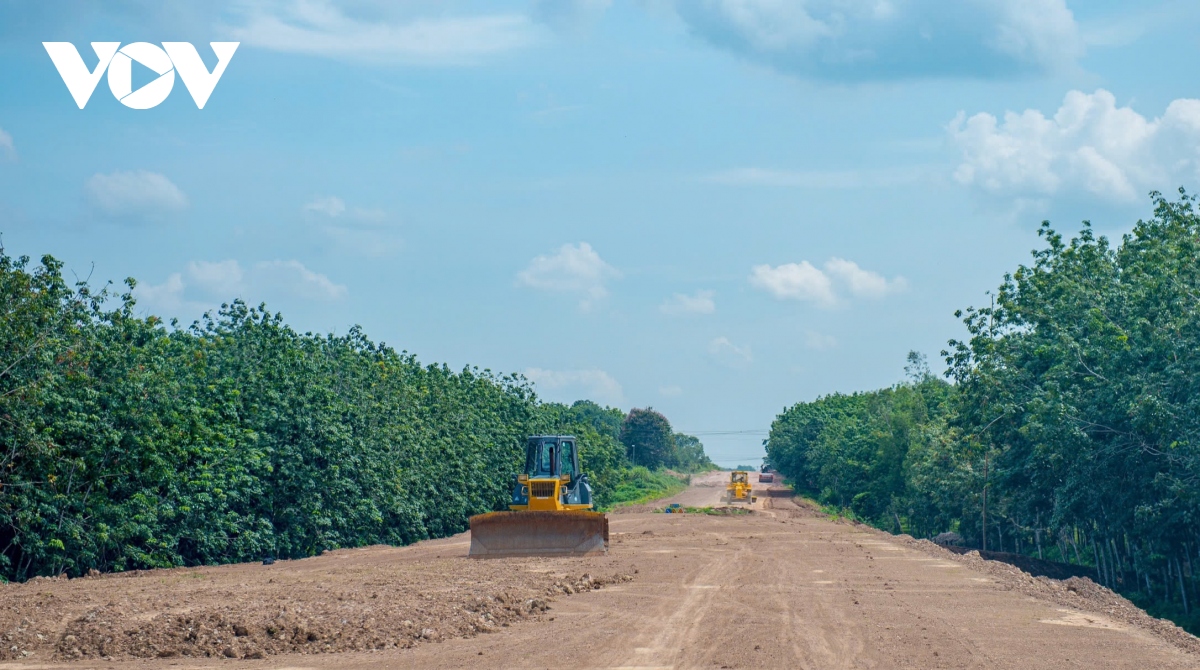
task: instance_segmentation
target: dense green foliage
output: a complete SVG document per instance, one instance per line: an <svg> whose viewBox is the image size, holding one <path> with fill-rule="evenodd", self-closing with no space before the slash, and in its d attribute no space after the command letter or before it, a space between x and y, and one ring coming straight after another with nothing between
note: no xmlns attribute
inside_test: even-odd
<svg viewBox="0 0 1200 670"><path fill-rule="evenodd" d="M964 511L945 501L951 508L951 517L943 516L939 507L923 504L941 482L940 462L933 458L933 472L928 458L939 450L930 448L944 424L954 387L926 373L920 377L886 390L848 395L835 394L788 408L773 424L767 448L771 463L801 489L822 503L850 511L858 517L895 531L900 526L916 535L929 536L948 529Z"/></svg>
<svg viewBox="0 0 1200 670"><path fill-rule="evenodd" d="M579 435L582 459L603 505L626 498L630 485L640 491L675 486L631 466L618 439L625 414L584 401L571 406L539 403L524 379L469 367L456 373L444 366L420 364L414 356L368 340L356 327L344 336L298 334L270 312L236 302L184 330L134 315L132 297L63 282L61 264L48 256L38 265L0 253L0 578L23 579L36 575L215 563L272 557L302 557L332 548L379 543L402 544L466 530L469 515L504 507L529 434L565 431Z"/></svg>
<svg viewBox="0 0 1200 670"><path fill-rule="evenodd" d="M1192 197L1182 193L1175 203L1155 195L1155 217L1138 225L1115 246L1085 225L1078 237L1067 241L1045 223L1040 231L1047 245L1033 254L1033 263L1008 275L988 307L968 309L963 317L970 338L951 342L946 357L953 386L932 377L910 356L910 381L889 389L851 395L832 395L787 409L773 424L767 450L772 463L822 502L843 507L881 527L926 536L953 529L976 546L1092 566L1098 579L1156 610L1196 627L1187 614L1200 596L1200 486L1200 223Z"/></svg>
<svg viewBox="0 0 1200 670"><path fill-rule="evenodd" d="M622 472L622 476L619 482L607 492L605 499L601 501L601 509L609 509L616 506L644 503L660 498L670 496L683 491L690 481L690 477L665 470L652 471L642 466L637 466Z"/></svg>
<svg viewBox="0 0 1200 670"><path fill-rule="evenodd" d="M669 422L666 417L651 408L634 408L626 415L620 428L619 439L625 448L627 458L636 465L652 468L668 468L687 473L694 473L715 469L715 465L708 458L699 439L690 435L673 433Z"/></svg>
<svg viewBox="0 0 1200 670"><path fill-rule="evenodd" d="M674 445L673 433L669 421L660 413L650 408L643 409L635 408L628 413L621 427L620 440L625 447L628 458L635 464L650 467L663 467L673 459Z"/></svg>
<svg viewBox="0 0 1200 670"><path fill-rule="evenodd" d="M697 437L681 433L675 433L673 436L674 448L672 457L668 465L671 469L685 473L698 473L718 469L706 454L702 443Z"/></svg>

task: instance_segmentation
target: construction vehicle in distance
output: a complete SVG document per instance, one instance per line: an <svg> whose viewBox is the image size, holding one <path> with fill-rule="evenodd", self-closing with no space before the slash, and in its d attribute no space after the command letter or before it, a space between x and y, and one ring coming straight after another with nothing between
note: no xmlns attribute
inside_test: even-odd
<svg viewBox="0 0 1200 670"><path fill-rule="evenodd" d="M752 495L752 488L749 479L749 475L747 471L736 470L731 472L730 481L726 486L728 503L739 502L744 502L750 505L755 501L756 497Z"/></svg>
<svg viewBox="0 0 1200 670"><path fill-rule="evenodd" d="M522 472L513 476L513 487L508 511L493 512L470 517L471 542L469 555L475 557L592 555L607 553L609 540L608 519L603 513L593 511L592 488L579 464L578 442L574 436L538 435L527 439L525 465Z"/></svg>
<svg viewBox="0 0 1200 670"><path fill-rule="evenodd" d="M760 469L758 481L765 483L774 483L774 471L769 462L764 459L764 461Z"/></svg>

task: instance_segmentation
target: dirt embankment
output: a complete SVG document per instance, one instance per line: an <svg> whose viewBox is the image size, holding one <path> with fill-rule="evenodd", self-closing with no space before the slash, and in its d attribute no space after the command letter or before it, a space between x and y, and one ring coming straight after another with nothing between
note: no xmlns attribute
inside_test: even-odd
<svg viewBox="0 0 1200 670"><path fill-rule="evenodd" d="M0 586L0 660L50 660L209 657L256 659L278 654L302 654L406 648L422 643L499 631L518 621L541 616L555 599L632 579L624 574L585 575L567 563L546 559L509 560L503 562L454 560L448 556L464 552L457 544L445 543L445 557L428 555L431 544L417 552L385 547L338 551L303 561L138 572L77 579L37 579L24 584Z"/></svg>
<svg viewBox="0 0 1200 670"><path fill-rule="evenodd" d="M1122 596L1086 577L1073 576L1063 580L1033 575L1005 561L987 560L974 550L963 553L952 551L927 540L918 540L902 534L897 540L928 554L941 556L997 578L998 583L1029 596L1043 599L1077 610L1081 613L1091 613L1142 629L1184 650L1200 655L1200 640L1170 621L1153 617Z"/></svg>

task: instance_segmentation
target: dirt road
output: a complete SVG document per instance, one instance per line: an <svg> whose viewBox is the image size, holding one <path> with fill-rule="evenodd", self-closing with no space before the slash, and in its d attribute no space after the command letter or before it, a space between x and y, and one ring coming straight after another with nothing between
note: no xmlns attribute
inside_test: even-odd
<svg viewBox="0 0 1200 670"><path fill-rule="evenodd" d="M1004 565L953 555L928 545L829 519L792 501L760 491L758 510L748 515L621 513L611 515L612 544L609 556L580 559L468 559L466 535L402 548L375 547L340 551L301 561L178 570L71 580L45 580L0 588L0 633L8 660L0 668L68 667L373 668L551 667L611 668L1200 668L1200 641L1124 607L1121 600L1087 582L1064 583L1035 580ZM674 501L699 507L724 491L699 479Z"/></svg>
<svg viewBox="0 0 1200 670"><path fill-rule="evenodd" d="M658 502L652 506L660 508L671 503L676 503L690 507L713 507L725 504L726 485L729 481L729 473L719 471L700 475L694 475L691 480L691 485L684 491L674 496ZM757 475L751 474L752 484ZM736 503L740 507L745 507L745 503Z"/></svg>

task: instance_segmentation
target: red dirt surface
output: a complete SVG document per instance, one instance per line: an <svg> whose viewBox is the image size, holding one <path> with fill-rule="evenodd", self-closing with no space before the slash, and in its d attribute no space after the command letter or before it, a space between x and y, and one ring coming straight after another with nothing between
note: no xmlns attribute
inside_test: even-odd
<svg viewBox="0 0 1200 670"><path fill-rule="evenodd" d="M672 668L1200 668L1200 641L1165 621L1154 619L1088 579L1061 581L1033 577L1009 565L953 553L927 542L834 520L790 499L779 486L758 490L754 513L720 516L629 511L611 515L612 543L608 557L469 560L467 535L400 548L380 547L338 551L308 560L146 572L69 580L42 580L0 587L0 668L102 667L107 668L451 668L478 667ZM717 503L724 487L717 472L670 501L696 507Z"/></svg>
<svg viewBox="0 0 1200 670"><path fill-rule="evenodd" d="M569 562L537 558L499 562L462 559L466 544L459 539L426 543L419 550L379 547L336 551L308 560L127 573L77 579L41 579L0 588L0 659L40 661L201 658L257 659L280 654L303 654L408 648L421 643L498 631L547 611L549 600L630 580L624 573L588 574Z"/></svg>

